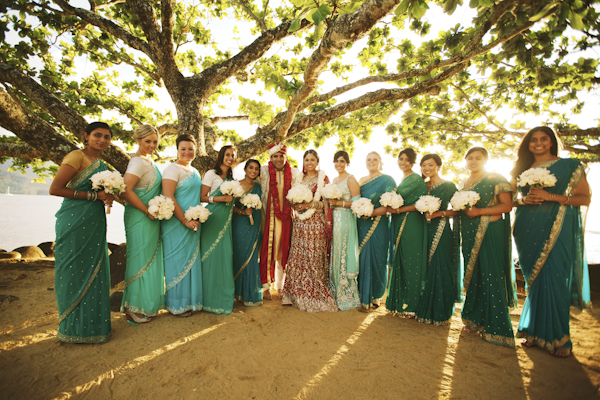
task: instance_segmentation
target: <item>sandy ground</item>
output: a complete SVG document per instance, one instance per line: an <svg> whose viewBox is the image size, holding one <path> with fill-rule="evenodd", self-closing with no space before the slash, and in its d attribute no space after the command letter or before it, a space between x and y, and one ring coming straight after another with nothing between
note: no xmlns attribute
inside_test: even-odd
<svg viewBox="0 0 600 400"><path fill-rule="evenodd" d="M132 327L118 312L112 315L113 336L107 344L86 345L61 343L55 337L57 324L52 261L0 263L0 399L86 398L91 399L198 399L211 398L258 399L371 399L426 399L443 398L466 399L577 399L600 398L600 308L580 312L572 308L571 321L574 357L559 359L538 348L507 348L486 343L477 336L463 331L458 309L450 326L435 327L392 316L381 310L369 313L353 310L343 312L310 314L282 306L278 300L266 301L263 307L249 308L236 304L232 315L222 317L200 311L189 318L177 318L163 312L150 323ZM523 299L511 315L516 330ZM600 305L600 293L593 291L593 301Z"/></svg>

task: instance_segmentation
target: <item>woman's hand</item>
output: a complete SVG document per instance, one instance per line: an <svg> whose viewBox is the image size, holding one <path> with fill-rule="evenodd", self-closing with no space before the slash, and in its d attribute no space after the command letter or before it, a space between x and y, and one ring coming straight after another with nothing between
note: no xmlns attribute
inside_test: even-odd
<svg viewBox="0 0 600 400"><path fill-rule="evenodd" d="M251 208L247 208L245 209L240 211L240 215L244 215L248 216L252 215L253 211L253 209Z"/></svg>
<svg viewBox="0 0 600 400"><path fill-rule="evenodd" d="M469 210L465 210L465 214L471 218L483 215L482 213L482 209L481 209L474 206Z"/></svg>
<svg viewBox="0 0 600 400"><path fill-rule="evenodd" d="M341 201L340 200L332 199L327 199L327 202L328 200L330 206L339 206L341 205Z"/></svg>
<svg viewBox="0 0 600 400"><path fill-rule="evenodd" d="M193 230L197 230L198 229L200 225L199 221L195 220L189 221L185 220L184 225L188 228Z"/></svg>
<svg viewBox="0 0 600 400"><path fill-rule="evenodd" d="M233 200L233 196L231 195L224 195L222 196L221 196L216 199L215 200L219 202L231 203Z"/></svg>
<svg viewBox="0 0 600 400"><path fill-rule="evenodd" d="M114 199L113 195L107 193L103 191L99 191L98 193L97 191L97 198L98 200L102 200L106 205L108 205L112 206Z"/></svg>
<svg viewBox="0 0 600 400"><path fill-rule="evenodd" d="M304 210L311 206L311 203L295 203L293 206L296 211Z"/></svg>
<svg viewBox="0 0 600 400"><path fill-rule="evenodd" d="M540 188L532 187L526 197L531 197L532 204L539 204L543 201L547 201L550 200L550 194L542 188Z"/></svg>
<svg viewBox="0 0 600 400"><path fill-rule="evenodd" d="M153 221L157 219L156 218L146 210L145 214L149 219Z"/></svg>

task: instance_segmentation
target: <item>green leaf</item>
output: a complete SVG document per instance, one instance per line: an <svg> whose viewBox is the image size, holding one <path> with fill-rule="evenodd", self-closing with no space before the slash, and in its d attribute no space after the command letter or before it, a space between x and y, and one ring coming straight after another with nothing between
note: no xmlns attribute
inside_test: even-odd
<svg viewBox="0 0 600 400"><path fill-rule="evenodd" d="M579 30L583 30L584 29L584 25L581 16L570 10L569 14L569 18L572 27Z"/></svg>
<svg viewBox="0 0 600 400"><path fill-rule="evenodd" d="M558 3L549 3L549 4L545 6L542 10L528 20L534 22L539 20L547 14L550 10L558 5Z"/></svg>
<svg viewBox="0 0 600 400"><path fill-rule="evenodd" d="M403 0L396 9L395 11L395 15L399 15L397 16L404 14L407 10L412 0Z"/></svg>

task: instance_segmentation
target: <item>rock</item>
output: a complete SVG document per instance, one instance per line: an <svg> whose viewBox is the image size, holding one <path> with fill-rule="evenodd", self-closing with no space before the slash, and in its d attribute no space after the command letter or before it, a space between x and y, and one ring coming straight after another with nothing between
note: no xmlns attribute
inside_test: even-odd
<svg viewBox="0 0 600 400"><path fill-rule="evenodd" d="M111 289L124 280L125 276L126 262L127 251L126 250L126 244L122 244L115 249L110 256L110 265Z"/></svg>
<svg viewBox="0 0 600 400"><path fill-rule="evenodd" d="M21 253L17 252L0 252L0 259L18 259L22 258L22 257Z"/></svg>
<svg viewBox="0 0 600 400"><path fill-rule="evenodd" d="M120 309L123 296L123 292L121 291L115 291L110 297L110 307L112 312L120 312Z"/></svg>
<svg viewBox="0 0 600 400"><path fill-rule="evenodd" d="M41 249L47 257L54 257L55 242L42 242L44 243L40 243L37 247Z"/></svg>
<svg viewBox="0 0 600 400"><path fill-rule="evenodd" d="M46 258L46 255L39 247L35 246L24 246L13 250L13 252L17 252L21 254L22 258L33 259Z"/></svg>

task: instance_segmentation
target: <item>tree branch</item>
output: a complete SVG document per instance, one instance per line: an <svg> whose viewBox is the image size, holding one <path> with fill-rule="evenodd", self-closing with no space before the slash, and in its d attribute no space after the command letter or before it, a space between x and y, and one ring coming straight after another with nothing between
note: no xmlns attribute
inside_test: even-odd
<svg viewBox="0 0 600 400"><path fill-rule="evenodd" d="M98 10L110 7L110 6L122 3L125 3L125 0L114 0L107 3L101 4L96 4L92 1L94 0L90 0L90 4L94 4L94 8L92 11L94 12Z"/></svg>
<svg viewBox="0 0 600 400"><path fill-rule="evenodd" d="M471 100L464 90L453 84L450 85L453 87L457 90L462 94L464 99L483 117L486 118L486 119L489 124L494 126L504 133L510 133L504 127L498 124L490 117L479 107L471 101Z"/></svg>
<svg viewBox="0 0 600 400"><path fill-rule="evenodd" d="M237 0L237 2L251 18L255 20L259 27L262 33L266 32L267 28L265 22L256 16L246 5L244 1L245 0Z"/></svg>
<svg viewBox="0 0 600 400"><path fill-rule="evenodd" d="M228 122L243 121L247 121L249 120L249 116L245 115L239 115L237 116L226 116L209 118L208 121L212 124L216 124L220 122Z"/></svg>
<svg viewBox="0 0 600 400"><path fill-rule="evenodd" d="M0 143L0 157L11 157L21 159L31 160L43 157L42 153L40 153L37 149L33 147L28 144L4 143ZM0 109L0 116L2 112ZM1 92L0 95L1 98Z"/></svg>
<svg viewBox="0 0 600 400"><path fill-rule="evenodd" d="M560 137L567 137L576 136L581 137L585 136L596 137L600 137L600 126L595 128L583 129L558 129L557 132Z"/></svg>

